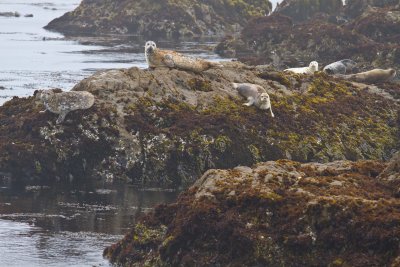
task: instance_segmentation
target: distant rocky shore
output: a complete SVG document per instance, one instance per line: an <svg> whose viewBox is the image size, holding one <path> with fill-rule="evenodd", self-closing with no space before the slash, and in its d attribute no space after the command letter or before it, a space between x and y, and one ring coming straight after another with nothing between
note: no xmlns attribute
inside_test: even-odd
<svg viewBox="0 0 400 267"><path fill-rule="evenodd" d="M83 0L78 8L50 22L45 28L51 30L62 32L67 35L98 34L127 34L159 39L160 38L172 38L202 36L222 36L228 33L238 32L250 18L261 16L270 13L272 6L268 0L257 1L253 0L241 1L224 0L218 1L196 1L192 0L178 1L174 0L160 1L134 1L124 0L116 2L111 0L97 1Z"/></svg>
<svg viewBox="0 0 400 267"><path fill-rule="evenodd" d="M349 58L357 62L360 70L366 70L374 68L400 68L400 6L399 1L347 0L344 7L341 0L302 1L296 0L284 0L270 16L254 18L245 27L240 36L228 36L216 47L216 52L222 55L239 58L239 60L252 64L270 64L278 68L308 65L310 61L317 60L322 66L341 59Z"/></svg>

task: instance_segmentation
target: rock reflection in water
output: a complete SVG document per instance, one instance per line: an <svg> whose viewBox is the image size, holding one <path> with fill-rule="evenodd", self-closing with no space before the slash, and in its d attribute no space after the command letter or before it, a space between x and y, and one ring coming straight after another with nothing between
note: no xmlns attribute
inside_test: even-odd
<svg viewBox="0 0 400 267"><path fill-rule="evenodd" d="M143 191L127 186L116 186L108 188L93 188L82 191L74 190L63 190L46 187L27 187L21 193L4 186L0 190L0 266L53 266L108 266L107 262L102 257L102 251L104 247L119 240L132 224L140 213L149 209L158 203L167 203L173 201L176 197L177 192L153 191Z"/></svg>

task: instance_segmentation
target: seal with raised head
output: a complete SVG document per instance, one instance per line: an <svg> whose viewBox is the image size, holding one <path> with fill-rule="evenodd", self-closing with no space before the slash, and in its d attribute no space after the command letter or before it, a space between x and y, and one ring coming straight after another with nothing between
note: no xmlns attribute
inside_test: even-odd
<svg viewBox="0 0 400 267"><path fill-rule="evenodd" d="M396 76L396 72L394 69L390 68L391 69L375 69L368 71L354 74L346 75L340 75L341 78L357 82L364 83L379 83L388 81L392 80Z"/></svg>
<svg viewBox="0 0 400 267"><path fill-rule="evenodd" d="M189 57L177 52L169 50L164 50L158 49L154 41L147 41L145 45L145 55L147 63L149 68L166 67L196 72L198 73L207 70L211 68L218 68L223 66L219 63L216 63L205 60L204 59Z"/></svg>
<svg viewBox="0 0 400 267"><path fill-rule="evenodd" d="M312 74L317 71L318 71L318 63L317 61L311 61L308 67L306 67L290 68L283 70L286 72L291 72L299 74Z"/></svg>
<svg viewBox="0 0 400 267"><path fill-rule="evenodd" d="M237 90L240 95L248 100L248 102L243 104L243 105L248 106L252 106L253 104L258 108L262 110L266 110L269 109L272 117L274 117L274 113L272 112L272 108L269 94L268 94L264 88L259 85L248 83L232 83L233 87Z"/></svg>
<svg viewBox="0 0 400 267"><path fill-rule="evenodd" d="M325 73L333 75L340 74L345 74L351 71L355 68L357 64L352 60L348 59L344 59L330 64L324 67L323 70Z"/></svg>
<svg viewBox="0 0 400 267"><path fill-rule="evenodd" d="M82 109L88 109L94 105L95 97L91 93L83 91L75 91L63 92L57 93L52 90L42 90L35 92L36 98L41 100L48 111L60 115L55 123L59 124L63 122L67 114L72 111Z"/></svg>

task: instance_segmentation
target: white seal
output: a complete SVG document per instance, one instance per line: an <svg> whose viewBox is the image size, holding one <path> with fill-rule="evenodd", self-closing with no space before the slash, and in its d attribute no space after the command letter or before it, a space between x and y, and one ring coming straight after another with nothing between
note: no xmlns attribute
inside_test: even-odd
<svg viewBox="0 0 400 267"><path fill-rule="evenodd" d="M290 68L283 70L286 72L291 72L299 74L312 74L317 71L318 71L318 62L314 61L312 61L309 65L308 67Z"/></svg>

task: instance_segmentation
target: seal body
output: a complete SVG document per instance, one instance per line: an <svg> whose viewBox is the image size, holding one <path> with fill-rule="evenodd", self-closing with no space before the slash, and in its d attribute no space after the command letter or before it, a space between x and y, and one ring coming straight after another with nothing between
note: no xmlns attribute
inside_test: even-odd
<svg viewBox="0 0 400 267"><path fill-rule="evenodd" d="M263 87L260 86L255 84L247 83L232 83L233 87L237 90L240 95L248 100L248 102L243 104L244 105L249 106L254 105L258 108L262 110L266 110L269 109L272 117L274 117L274 115L272 111L272 108L269 95L268 94Z"/></svg>
<svg viewBox="0 0 400 267"><path fill-rule="evenodd" d="M299 74L312 74L317 71L318 71L318 62L314 61L311 61L308 67L290 68L283 70L286 72L291 72Z"/></svg>
<svg viewBox="0 0 400 267"><path fill-rule="evenodd" d="M36 97L42 101L48 111L60 115L55 123L59 124L63 122L67 114L72 111L82 109L87 109L93 106L95 98L91 93L83 91L75 91L56 93L51 90L45 90L37 92Z"/></svg>
<svg viewBox="0 0 400 267"><path fill-rule="evenodd" d="M357 63L349 59L345 59L330 64L324 67L323 70L325 72L328 74L334 75L337 74L345 74L352 70L356 67Z"/></svg>
<svg viewBox="0 0 400 267"><path fill-rule="evenodd" d="M396 71L393 69L375 69L368 71L354 74L346 75L342 75L338 77L340 77L349 80L362 83L379 83L389 81L393 79L396 75Z"/></svg>
<svg viewBox="0 0 400 267"><path fill-rule="evenodd" d="M166 50L162 50L157 48L155 42L151 41L147 41L145 45L145 55L147 63L150 68L165 67L174 68L196 72L200 72L216 67L222 67L222 65L218 63L210 62L202 59L190 57L184 55L174 51Z"/></svg>

